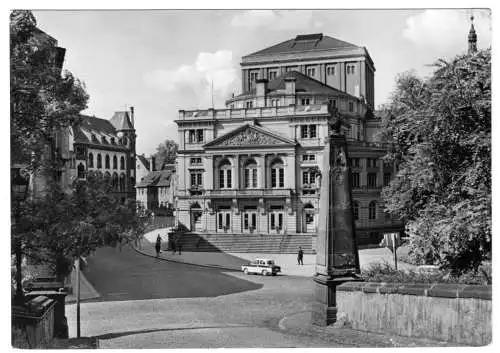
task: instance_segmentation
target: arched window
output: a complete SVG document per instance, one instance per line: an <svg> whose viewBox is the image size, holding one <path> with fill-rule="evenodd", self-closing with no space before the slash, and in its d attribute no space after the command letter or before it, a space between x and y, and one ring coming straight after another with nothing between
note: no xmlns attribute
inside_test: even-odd
<svg viewBox="0 0 500 353"><path fill-rule="evenodd" d="M108 169L110 168L110 159L109 155L106 155L105 158L105 168Z"/></svg>
<svg viewBox="0 0 500 353"><path fill-rule="evenodd" d="M128 141L126 137L123 137L122 141L123 145L127 145Z"/></svg>
<svg viewBox="0 0 500 353"><path fill-rule="evenodd" d="M111 144L115 145L116 143L115 144L115 139L116 138L112 137L110 139Z"/></svg>
<svg viewBox="0 0 500 353"><path fill-rule="evenodd" d="M94 157L92 153L89 153L88 158L88 166L89 168L93 168L94 166Z"/></svg>
<svg viewBox="0 0 500 353"><path fill-rule="evenodd" d="M117 156L115 156L117 155L113 156L113 169L117 169Z"/></svg>
<svg viewBox="0 0 500 353"><path fill-rule="evenodd" d="M354 200L353 207L353 216L355 221L358 220L359 220L359 202L355 201Z"/></svg>
<svg viewBox="0 0 500 353"><path fill-rule="evenodd" d="M126 177L124 173L123 172L120 176L119 183L119 191L125 191L125 179Z"/></svg>
<svg viewBox="0 0 500 353"><path fill-rule="evenodd" d="M310 203L309 203L304 206L305 220L306 224L307 225L305 226L314 224L314 217L315 213L314 206Z"/></svg>
<svg viewBox="0 0 500 353"><path fill-rule="evenodd" d="M105 182L110 182L111 180L111 174L109 172L105 172L104 177L104 179L107 181Z"/></svg>
<svg viewBox="0 0 500 353"><path fill-rule="evenodd" d="M106 137L104 136L102 136L101 140L103 141L101 142L107 144L108 143Z"/></svg>
<svg viewBox="0 0 500 353"><path fill-rule="evenodd" d="M100 168L98 169L102 168L102 159L101 154L98 154L97 157L97 168Z"/></svg>
<svg viewBox="0 0 500 353"><path fill-rule="evenodd" d="M80 179L84 179L85 177L85 168L83 164L81 163L80 162L77 168L77 172L79 180Z"/></svg>
<svg viewBox="0 0 500 353"><path fill-rule="evenodd" d="M272 162L271 167L271 188L283 188L284 186L284 166L283 161L279 158L277 158Z"/></svg>
<svg viewBox="0 0 500 353"><path fill-rule="evenodd" d="M244 187L247 188L257 188L257 164L253 158L247 161L244 167Z"/></svg>
<svg viewBox="0 0 500 353"><path fill-rule="evenodd" d="M119 182L118 175L115 171L115 173L113 173L112 180L112 186L114 190L118 190L118 184Z"/></svg>
<svg viewBox="0 0 500 353"><path fill-rule="evenodd" d="M229 161L230 160L224 159L219 165L219 188L223 189L226 188L231 188L232 186L232 174L231 165Z"/></svg>
<svg viewBox="0 0 500 353"><path fill-rule="evenodd" d="M372 220L376 219L376 201L371 201L369 205L369 219Z"/></svg>
<svg viewBox="0 0 500 353"><path fill-rule="evenodd" d="M123 156L121 156L120 159L120 169L123 170L125 169L125 160Z"/></svg>

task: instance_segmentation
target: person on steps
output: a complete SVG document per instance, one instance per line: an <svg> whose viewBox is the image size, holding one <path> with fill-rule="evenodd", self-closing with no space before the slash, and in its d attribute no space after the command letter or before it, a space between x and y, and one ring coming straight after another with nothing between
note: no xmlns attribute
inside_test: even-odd
<svg viewBox="0 0 500 353"><path fill-rule="evenodd" d="M161 244L162 240L160 234L158 234L156 241L155 247L156 253L156 257L159 257L161 250Z"/></svg>
<svg viewBox="0 0 500 353"><path fill-rule="evenodd" d="M303 265L303 250L299 247L297 259L298 263L298 265Z"/></svg>

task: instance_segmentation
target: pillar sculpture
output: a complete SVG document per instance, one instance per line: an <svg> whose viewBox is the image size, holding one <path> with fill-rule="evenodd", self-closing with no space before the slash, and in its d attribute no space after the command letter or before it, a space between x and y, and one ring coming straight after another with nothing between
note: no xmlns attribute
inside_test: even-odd
<svg viewBox="0 0 500 353"><path fill-rule="evenodd" d="M312 321L313 325L325 326L335 323L337 314L336 287L346 281L358 280L357 274L360 272L358 251L356 243L354 220L353 215L350 171L346 139L340 132L340 124L338 119L336 124L325 141L325 146L323 158L323 171L321 178L320 199L319 203L320 211L316 245L317 249L315 274L313 278L315 285L315 297L312 309Z"/></svg>

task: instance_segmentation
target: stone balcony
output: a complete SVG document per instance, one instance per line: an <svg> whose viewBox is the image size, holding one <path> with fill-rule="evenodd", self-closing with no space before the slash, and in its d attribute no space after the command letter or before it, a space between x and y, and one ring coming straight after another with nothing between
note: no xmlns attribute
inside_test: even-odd
<svg viewBox="0 0 500 353"><path fill-rule="evenodd" d="M215 199L220 198L234 199L237 198L267 198L271 197L282 198L287 198L291 197L292 193L292 189L215 189L211 190L202 190L201 195L196 195L199 197ZM177 196L188 196L193 197L189 191L179 190L177 192Z"/></svg>

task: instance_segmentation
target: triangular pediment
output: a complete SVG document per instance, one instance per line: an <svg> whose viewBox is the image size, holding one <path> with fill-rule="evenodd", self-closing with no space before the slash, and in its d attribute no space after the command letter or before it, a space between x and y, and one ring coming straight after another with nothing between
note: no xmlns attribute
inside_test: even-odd
<svg viewBox="0 0 500 353"><path fill-rule="evenodd" d="M245 147L272 146L279 146L283 147L288 146L294 146L296 143L292 140L260 127L246 124L204 145L204 147L209 149L216 148Z"/></svg>

